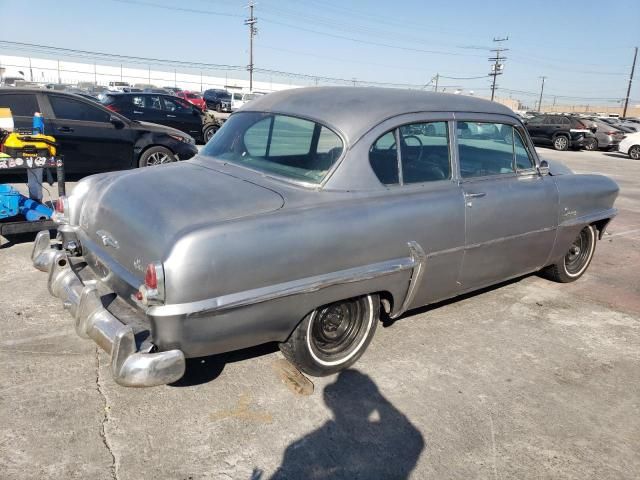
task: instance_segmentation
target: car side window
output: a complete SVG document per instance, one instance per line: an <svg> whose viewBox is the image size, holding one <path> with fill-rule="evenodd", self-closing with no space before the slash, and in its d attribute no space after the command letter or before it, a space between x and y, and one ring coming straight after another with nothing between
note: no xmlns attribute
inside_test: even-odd
<svg viewBox="0 0 640 480"><path fill-rule="evenodd" d="M143 97L144 99L144 107L151 110L162 110L162 106L160 98L160 96L156 95L148 95Z"/></svg>
<svg viewBox="0 0 640 480"><path fill-rule="evenodd" d="M75 99L59 96L52 95L48 97L55 115L59 119L96 122L100 122L105 123L109 122L110 115L100 109Z"/></svg>
<svg viewBox="0 0 640 480"><path fill-rule="evenodd" d="M164 106L166 111L172 112L176 112L180 113L188 111L190 109L183 102L182 100L178 99L170 99L166 97L163 97Z"/></svg>
<svg viewBox="0 0 640 480"><path fill-rule="evenodd" d="M369 154L369 159L371 167L382 184L389 185L399 184L399 178L398 157L395 136L395 130L392 130L378 138L375 143L371 146Z"/></svg>
<svg viewBox="0 0 640 480"><path fill-rule="evenodd" d="M403 184L431 182L450 178L451 171L450 166L448 132L447 122L431 122L429 123L419 123L401 126L399 130L400 135L401 167Z"/></svg>
<svg viewBox="0 0 640 480"><path fill-rule="evenodd" d="M315 123L307 120L279 115L274 117L273 129L271 134L271 138L268 155L273 157L274 156L309 155L315 124Z"/></svg>
<svg viewBox="0 0 640 480"><path fill-rule="evenodd" d="M514 136L509 127L502 124L475 122L458 122L458 145L460 169L460 173L463 178L468 178L515 173L514 166L513 140Z"/></svg>
<svg viewBox="0 0 640 480"><path fill-rule="evenodd" d="M32 94L2 94L0 97L0 107L9 108L14 116L27 116L32 117L34 113L39 111L36 95Z"/></svg>

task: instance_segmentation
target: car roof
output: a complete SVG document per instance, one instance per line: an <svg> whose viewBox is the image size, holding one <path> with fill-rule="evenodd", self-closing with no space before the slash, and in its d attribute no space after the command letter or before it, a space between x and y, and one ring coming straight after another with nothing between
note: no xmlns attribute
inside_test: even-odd
<svg viewBox="0 0 640 480"><path fill-rule="evenodd" d="M409 113L426 112L466 112L500 114L518 118L512 110L498 103L470 96L401 89L370 87L309 87L278 91L254 99L243 108L242 112L253 111L278 113L309 118L341 131L349 142L354 142L374 126L389 118Z"/></svg>

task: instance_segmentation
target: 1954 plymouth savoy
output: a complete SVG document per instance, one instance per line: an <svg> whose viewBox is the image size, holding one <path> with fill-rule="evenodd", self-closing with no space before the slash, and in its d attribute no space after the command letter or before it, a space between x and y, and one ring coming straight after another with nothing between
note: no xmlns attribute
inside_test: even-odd
<svg viewBox="0 0 640 480"><path fill-rule="evenodd" d="M61 200L59 236L52 242L47 231L38 234L32 256L36 268L49 272L49 289L73 315L78 335L91 338L111 356L112 375L121 386L150 386L174 382L185 373L185 358L223 352L268 342L279 342L284 356L309 375L326 375L352 365L369 345L382 312L394 319L408 310L536 271L558 282L572 282L584 273L593 257L596 241L617 211L613 207L619 188L611 179L597 175L581 175L539 159L524 126L513 112L500 104L465 96L387 89L339 87L296 89L262 96L234 113L198 156L189 161L88 177L78 184L69 198Z"/></svg>

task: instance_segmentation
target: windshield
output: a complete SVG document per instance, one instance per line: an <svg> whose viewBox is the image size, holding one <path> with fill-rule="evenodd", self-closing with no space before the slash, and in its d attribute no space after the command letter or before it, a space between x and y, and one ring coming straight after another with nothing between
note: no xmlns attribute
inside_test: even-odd
<svg viewBox="0 0 640 480"><path fill-rule="evenodd" d="M343 144L338 135L323 125L307 120L289 116L255 112L241 112L231 116L203 149L202 154L210 156L259 171L305 182L320 183L342 152Z"/></svg>

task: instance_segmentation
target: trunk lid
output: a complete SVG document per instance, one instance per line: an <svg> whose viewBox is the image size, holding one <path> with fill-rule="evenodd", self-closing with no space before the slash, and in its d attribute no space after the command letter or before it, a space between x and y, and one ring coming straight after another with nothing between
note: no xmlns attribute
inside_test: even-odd
<svg viewBox="0 0 640 480"><path fill-rule="evenodd" d="M114 261L138 279L142 278L146 267L149 263L163 260L163 254L169 249L181 232L203 226L276 210L282 207L284 203L282 196L273 190L225 173L188 162L171 164L131 171L106 177L88 192L82 204L79 222L84 235L94 244L93 253L111 270L117 267Z"/></svg>

